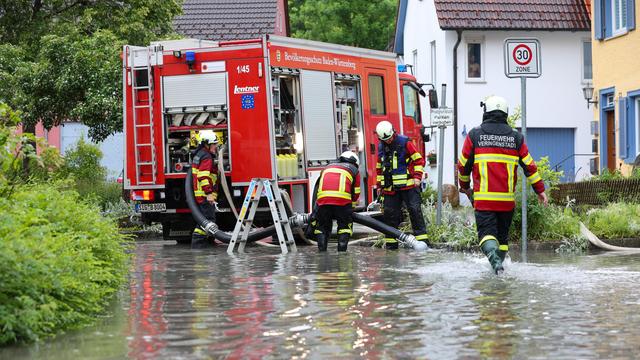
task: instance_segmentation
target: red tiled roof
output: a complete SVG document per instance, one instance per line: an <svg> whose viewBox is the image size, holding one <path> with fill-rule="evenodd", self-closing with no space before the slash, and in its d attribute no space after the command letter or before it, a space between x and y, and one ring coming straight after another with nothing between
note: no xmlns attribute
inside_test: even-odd
<svg viewBox="0 0 640 360"><path fill-rule="evenodd" d="M265 34L274 34L275 30L278 7L278 0L184 0L183 7L183 14L176 17L173 22L176 32L187 37L210 40L224 40L253 39L258 38Z"/></svg>
<svg viewBox="0 0 640 360"><path fill-rule="evenodd" d="M568 31L587 31L591 28L589 11L584 0L445 0L435 0L435 5L440 26L443 30L465 29L474 30L545 30Z"/></svg>

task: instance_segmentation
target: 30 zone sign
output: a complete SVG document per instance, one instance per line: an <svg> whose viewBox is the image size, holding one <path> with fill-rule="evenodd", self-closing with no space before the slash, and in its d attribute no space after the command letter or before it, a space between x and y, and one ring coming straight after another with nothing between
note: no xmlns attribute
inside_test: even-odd
<svg viewBox="0 0 640 360"><path fill-rule="evenodd" d="M536 39L511 39L505 39L504 49L505 61L505 75L510 78L519 77L539 77L541 74L540 47L539 41Z"/></svg>

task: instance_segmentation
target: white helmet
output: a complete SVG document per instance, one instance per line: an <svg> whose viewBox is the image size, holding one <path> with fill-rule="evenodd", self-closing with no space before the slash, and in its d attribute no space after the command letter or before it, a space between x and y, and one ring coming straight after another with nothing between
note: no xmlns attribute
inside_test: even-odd
<svg viewBox="0 0 640 360"><path fill-rule="evenodd" d="M199 135L200 137L200 142L205 145L209 145L213 144L215 145L219 143L219 140L215 132L208 130L210 131L201 131Z"/></svg>
<svg viewBox="0 0 640 360"><path fill-rule="evenodd" d="M486 98L484 102L481 102L481 104L484 108L484 112L490 112L495 110L499 110L504 112L505 114L509 114L507 101L503 97L497 96L493 96L493 95Z"/></svg>
<svg viewBox="0 0 640 360"><path fill-rule="evenodd" d="M340 155L339 160L344 162L348 162L354 164L357 168L359 165L359 159L357 154L352 151L345 151Z"/></svg>
<svg viewBox="0 0 640 360"><path fill-rule="evenodd" d="M382 121L377 124L376 128L376 132L379 139L384 141L389 139L393 136L394 132L393 125L388 121Z"/></svg>

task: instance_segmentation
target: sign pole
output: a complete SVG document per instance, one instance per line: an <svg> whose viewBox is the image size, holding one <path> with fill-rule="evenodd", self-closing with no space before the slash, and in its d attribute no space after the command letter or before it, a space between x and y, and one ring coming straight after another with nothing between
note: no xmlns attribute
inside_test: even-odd
<svg viewBox="0 0 640 360"><path fill-rule="evenodd" d="M527 179L523 172L522 181L522 242L521 249L523 261L526 262L527 254ZM526 120L526 77L521 77L521 109L522 131L522 135L526 140L526 127L527 129Z"/></svg>
<svg viewBox="0 0 640 360"><path fill-rule="evenodd" d="M526 117L526 78L531 77L535 78L541 76L541 52L539 40L534 38L507 38L504 43L505 75L510 78L515 78L519 77L521 81L521 128L522 135L526 140L526 132L527 128ZM522 210L521 249L523 262L527 262L527 178L523 171L522 182Z"/></svg>
<svg viewBox="0 0 640 360"><path fill-rule="evenodd" d="M441 226L442 208L442 199L443 163L444 142L445 138L445 132L446 126L439 126L439 149L438 153L441 161L438 161L438 184L437 193L436 218L436 224Z"/></svg>

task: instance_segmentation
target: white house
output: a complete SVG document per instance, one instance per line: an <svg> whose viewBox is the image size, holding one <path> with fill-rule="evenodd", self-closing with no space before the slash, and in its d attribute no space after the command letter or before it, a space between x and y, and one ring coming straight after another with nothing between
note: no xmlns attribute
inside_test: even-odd
<svg viewBox="0 0 640 360"><path fill-rule="evenodd" d="M565 172L564 181L572 181L590 176L590 160L593 156L590 120L593 116L583 96L582 88L592 79L590 27L589 9L583 0L498 0L487 2L460 0L400 0L396 31L395 50L403 57L406 64L411 64L419 82L435 84L442 101L441 84L446 83L446 105L454 108L456 126L446 129L444 154L438 154L438 161L444 161L444 183L454 183L454 165L467 132L480 124L482 117L481 101L489 95L499 95L507 98L512 113L521 103L520 80L507 78L504 72L504 41L508 38L538 38L541 45L542 76L527 80L526 116L527 120L527 142L534 159L549 156L551 166ZM427 143L427 150L437 150L438 135L436 131L431 142ZM427 171L434 184L436 180L435 167ZM428 101L423 101L423 114L429 114ZM429 117L425 115L425 125L429 125Z"/></svg>

